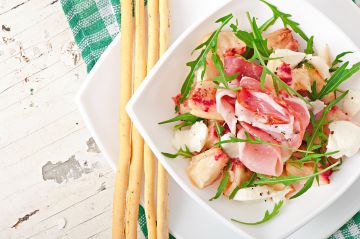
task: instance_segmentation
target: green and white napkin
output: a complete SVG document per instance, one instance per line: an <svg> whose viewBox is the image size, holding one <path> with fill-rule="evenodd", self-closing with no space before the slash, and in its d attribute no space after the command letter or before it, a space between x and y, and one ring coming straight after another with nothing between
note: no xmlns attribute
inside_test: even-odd
<svg viewBox="0 0 360 239"><path fill-rule="evenodd" d="M87 65L87 70L89 73L104 51L116 36L119 32L120 18L120 8L119 4L120 0L61 0L62 7L68 21L76 42L81 51L82 56ZM360 211L350 220L328 239L360 239ZM146 238L147 237L146 220L144 209L140 206L138 223ZM353 0L354 3L360 6L360 0ZM169 238L175 238L170 235Z"/></svg>

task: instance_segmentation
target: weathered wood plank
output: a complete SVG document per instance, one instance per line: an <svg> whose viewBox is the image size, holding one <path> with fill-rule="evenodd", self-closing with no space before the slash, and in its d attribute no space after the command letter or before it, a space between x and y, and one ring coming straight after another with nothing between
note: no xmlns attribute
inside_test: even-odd
<svg viewBox="0 0 360 239"><path fill-rule="evenodd" d="M18 0L0 1L0 24L4 24L7 30L0 31L0 175L0 185L2 189L0 195L0 238L109 238L110 234L113 181L113 174L94 144L82 121L75 104L74 97L85 76L85 64L79 60L78 50L72 48L74 40L57 0Z"/></svg>

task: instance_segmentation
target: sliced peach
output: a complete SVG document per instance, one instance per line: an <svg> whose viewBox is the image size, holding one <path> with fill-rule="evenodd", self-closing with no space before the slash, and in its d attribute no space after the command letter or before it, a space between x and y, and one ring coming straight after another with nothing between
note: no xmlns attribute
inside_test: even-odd
<svg viewBox="0 0 360 239"><path fill-rule="evenodd" d="M241 162L241 161L237 159L233 159L231 163L232 163L231 168L228 169L229 175L229 180L227 185L223 193L227 196L231 196L230 195L237 186L241 186L245 181L249 180L252 174Z"/></svg>
<svg viewBox="0 0 360 239"><path fill-rule="evenodd" d="M268 47L274 49L288 49L294 51L299 51L299 44L297 40L293 37L292 32L289 28L283 28L270 33L266 36L266 37L268 41Z"/></svg>
<svg viewBox="0 0 360 239"><path fill-rule="evenodd" d="M215 88L216 84L211 81L203 81L201 82L197 82L195 86L191 92L188 101L188 106L190 113L201 118L208 119L219 120L223 120L222 116L217 112L216 107L216 93L217 89Z"/></svg>
<svg viewBox="0 0 360 239"><path fill-rule="evenodd" d="M188 167L187 172L193 184L199 188L204 188L208 186L218 179L227 163L229 159L227 155L219 148L212 148L200 154L193 156L189 166Z"/></svg>

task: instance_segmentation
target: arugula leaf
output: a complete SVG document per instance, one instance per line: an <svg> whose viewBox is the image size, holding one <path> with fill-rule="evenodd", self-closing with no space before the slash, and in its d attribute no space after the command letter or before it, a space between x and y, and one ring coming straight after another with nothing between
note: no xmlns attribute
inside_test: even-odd
<svg viewBox="0 0 360 239"><path fill-rule="evenodd" d="M265 31L277 21L278 17L272 16L271 18L266 21L260 26L259 30L262 32L264 32Z"/></svg>
<svg viewBox="0 0 360 239"><path fill-rule="evenodd" d="M280 210L280 209L283 205L283 201L282 200L280 201L274 205L274 207L271 213L267 210L266 211L264 215L263 219L257 222L243 222L235 219L231 219L232 221L243 224L248 225L256 225L264 223L270 220L279 214Z"/></svg>
<svg viewBox="0 0 360 239"><path fill-rule="evenodd" d="M160 122L157 124L165 124L174 122L182 120L183 121L190 121L195 122L200 118L189 113L183 113L185 114L181 114L175 117L165 121Z"/></svg>
<svg viewBox="0 0 360 239"><path fill-rule="evenodd" d="M229 199L232 200L240 189L239 185L238 187L237 185L234 190L233 190L229 196Z"/></svg>
<svg viewBox="0 0 360 239"><path fill-rule="evenodd" d="M234 24L231 24L230 27L235 35L236 36L241 40L248 46L252 46L253 38L252 34L246 31L245 31L238 29L238 26Z"/></svg>
<svg viewBox="0 0 360 239"><path fill-rule="evenodd" d="M311 100L314 101L317 99L319 99L319 96L317 90L317 86L316 81L314 81L311 86L311 92L307 92L309 93L308 95Z"/></svg>
<svg viewBox="0 0 360 239"><path fill-rule="evenodd" d="M343 57L348 54L354 53L351 51L345 51L347 52L343 52L337 55L332 63L331 67L330 67L329 71L332 72L336 71L337 68L336 65L344 61L341 60L342 56Z"/></svg>
<svg viewBox="0 0 360 239"><path fill-rule="evenodd" d="M311 105L310 102L280 79L277 75L270 71L266 64L265 60L268 59L272 51L267 48L267 40L265 40L261 34L261 30L258 27L255 19L250 17L249 13L247 13L250 24L253 31L252 34L239 30L236 25L232 24L231 27L234 33L239 39L244 41L246 45L254 50L254 53L250 60L258 59L262 66L263 66L263 70L260 79L261 86L263 89L267 73L271 75L273 80L273 84L276 91L277 95L279 95L279 87L284 88L286 92L290 94L295 95L303 100L306 104Z"/></svg>
<svg viewBox="0 0 360 239"><path fill-rule="evenodd" d="M213 32L209 38L204 42L194 49L194 51L202 49L198 57L193 61L188 62L186 65L190 67L190 71L187 76L181 88L181 96L179 100L180 103L183 103L184 101L188 96L191 90L194 81L195 75L196 70L203 66L202 77L203 78L206 68L206 58L211 49L215 52L216 52L218 36L220 32L227 23L233 18L233 14L229 14L217 20L216 23L221 23L221 24L217 30Z"/></svg>
<svg viewBox="0 0 360 239"><path fill-rule="evenodd" d="M216 120L215 127L215 128L219 141L221 140L221 137L224 130L224 126L220 125Z"/></svg>
<svg viewBox="0 0 360 239"><path fill-rule="evenodd" d="M252 187L255 180L257 176L257 173L254 172L250 178L249 181L242 182L244 183L240 186L243 188L250 187Z"/></svg>
<svg viewBox="0 0 360 239"><path fill-rule="evenodd" d="M271 4L264 0L259 0L264 3L272 10L275 19L276 18L280 18L282 21L285 27L289 26L298 34L307 42L309 41L309 39L305 33L301 30L298 23L290 19L291 16L292 18L292 15L287 13L282 12L275 6Z"/></svg>
<svg viewBox="0 0 360 239"><path fill-rule="evenodd" d="M296 176L292 175L286 176L272 177L268 177L264 175L258 175L258 177L259 179L254 181L254 185L263 185L265 184L272 185L276 184L281 183L287 186L288 186L296 182L309 179L309 178L314 177L323 173L338 165L340 163L338 162L335 163L322 170L317 172L310 175L304 176Z"/></svg>
<svg viewBox="0 0 360 239"><path fill-rule="evenodd" d="M184 113L165 121L160 122L157 124L165 124L180 121L185 121L175 126L175 129L179 129L183 127L192 125L196 122L202 120L202 119L189 113Z"/></svg>
<svg viewBox="0 0 360 239"><path fill-rule="evenodd" d="M318 153L310 154L299 159L291 160L293 159L291 159L286 162L293 163L303 164L305 163L313 160L316 159L329 156L335 154L339 152L340 151L332 151L334 152L322 153Z"/></svg>
<svg viewBox="0 0 360 239"><path fill-rule="evenodd" d="M315 159L314 168L314 173L315 175L318 171L318 165L319 159L317 159L316 161ZM319 175L316 175L315 177L318 185L320 185L319 182ZM327 165L323 166L323 167L327 167L325 166Z"/></svg>
<svg viewBox="0 0 360 239"><path fill-rule="evenodd" d="M305 193L307 191L312 187L315 177L312 177L308 179L304 185L296 194L289 198L292 199L293 199L298 197Z"/></svg>
<svg viewBox="0 0 360 239"><path fill-rule="evenodd" d="M164 152L160 152L166 157L171 158L177 158L178 156L182 156L188 158L190 158L194 156L194 155L189 149L186 145L184 150L181 148L174 154Z"/></svg>
<svg viewBox="0 0 360 239"><path fill-rule="evenodd" d="M314 53L313 46L314 36L311 36L309 40L307 41L307 45L305 51L303 51L307 54L312 54Z"/></svg>
<svg viewBox="0 0 360 239"><path fill-rule="evenodd" d="M258 50L265 59L268 59L273 50L267 48L267 39L264 39L262 35L262 31L258 26L255 18L250 16L250 15L247 11L247 16L251 27L252 29L252 33L251 33L238 29L238 25L232 24L230 26L235 35L236 36L246 44L248 48L254 48L253 44L255 44ZM249 61L254 60L253 56Z"/></svg>
<svg viewBox="0 0 360 239"><path fill-rule="evenodd" d="M267 48L267 39L263 38L261 31L258 26L255 17L250 16L249 12L247 12L247 17L252 29L253 41L252 43L256 45L261 55L268 58L272 52L272 50Z"/></svg>
<svg viewBox="0 0 360 239"><path fill-rule="evenodd" d="M323 97L332 92L336 90L339 85L348 79L353 75L360 70L360 62L357 63L352 65L352 67L348 69L346 68L349 64L349 62L345 62L342 66L340 66L326 82L326 83L319 93L318 95L319 99L323 98Z"/></svg>
<svg viewBox="0 0 360 239"><path fill-rule="evenodd" d="M212 201L220 197L223 192L224 191L226 186L228 183L230 175L228 171L228 170L231 166L231 164L230 162L226 168L226 171L224 176L221 181L218 187L217 192L215 196L212 198L208 200L211 201Z"/></svg>

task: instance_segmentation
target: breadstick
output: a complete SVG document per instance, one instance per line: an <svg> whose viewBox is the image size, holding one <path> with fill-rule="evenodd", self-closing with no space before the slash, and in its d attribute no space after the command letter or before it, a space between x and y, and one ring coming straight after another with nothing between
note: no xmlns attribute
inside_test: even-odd
<svg viewBox="0 0 360 239"><path fill-rule="evenodd" d="M126 210L126 239L137 239L137 223L139 207L140 196L142 184L144 143L142 137L134 126L132 128L132 153L130 171L128 195L128 202ZM144 0L136 0L135 3L135 52L135 60L134 83L134 90L136 90L146 75L146 40L145 17Z"/></svg>
<svg viewBox="0 0 360 239"><path fill-rule="evenodd" d="M160 163L158 163L158 167L157 202L157 239L169 239L168 220L168 176L166 171ZM159 0L160 32L160 56L165 52L169 45L170 25L169 0Z"/></svg>
<svg viewBox="0 0 360 239"><path fill-rule="evenodd" d="M145 144L144 149L144 173L145 177L144 194L144 202L147 225L148 235L148 239L156 239L156 213L154 196L155 172L155 168L156 162L154 156L151 151L149 147ZM147 71L149 72L158 60L159 50L159 19L158 0L148 0L148 54Z"/></svg>
<svg viewBox="0 0 360 239"><path fill-rule="evenodd" d="M131 122L126 112L125 107L131 96L132 88L132 63L133 41L133 29L132 6L132 0L121 0L121 23L122 21L121 30L122 34L121 41L121 69L120 96L119 119L119 140L120 150L115 177L115 183L113 207L112 238L115 239L123 239L125 235L125 218L126 196L128 185L129 169L131 153Z"/></svg>

